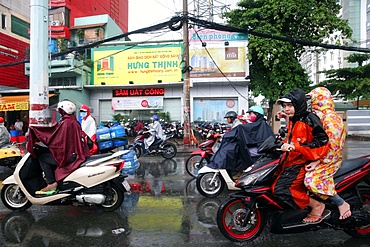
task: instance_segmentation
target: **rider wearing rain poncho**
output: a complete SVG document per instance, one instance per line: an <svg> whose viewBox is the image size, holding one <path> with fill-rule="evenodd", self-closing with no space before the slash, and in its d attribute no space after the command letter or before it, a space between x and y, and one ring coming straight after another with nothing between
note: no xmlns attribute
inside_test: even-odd
<svg viewBox="0 0 370 247"><path fill-rule="evenodd" d="M254 122L246 124L241 124L235 127L225 134L224 135L220 147L217 152L213 155L210 162L207 166L211 168L227 169L234 171L240 171L245 169L252 165L254 160L249 150L251 148L259 147L269 136L273 136L274 134L270 126L266 122L264 118L263 114L256 114L257 116Z"/></svg>

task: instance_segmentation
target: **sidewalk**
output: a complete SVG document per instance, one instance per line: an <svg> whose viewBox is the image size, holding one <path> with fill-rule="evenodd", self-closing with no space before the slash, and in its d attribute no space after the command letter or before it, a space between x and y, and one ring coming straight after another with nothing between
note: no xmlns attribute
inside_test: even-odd
<svg viewBox="0 0 370 247"><path fill-rule="evenodd" d="M179 144L179 145L174 144L176 145L178 150L178 153L189 153L189 154L194 151L200 148L188 145L184 145L183 143L183 139L178 139L177 141ZM363 141L370 141L370 135L350 135L346 138L349 139ZM198 144L202 142L203 142L202 139L199 143L199 140L198 139Z"/></svg>
<svg viewBox="0 0 370 247"><path fill-rule="evenodd" d="M370 135L363 134L361 135L348 135L348 137L346 138L350 139L364 141L370 141Z"/></svg>
<svg viewBox="0 0 370 247"><path fill-rule="evenodd" d="M171 142L175 144L177 148L177 152L183 154L189 154L198 149L199 149L198 147L189 145L184 145L183 143L183 139L178 139L176 140L178 144L176 144L173 140L169 140L169 142ZM350 135L346 138L349 139L363 141L370 141L370 135ZM204 141L202 140L198 140L198 144Z"/></svg>
<svg viewBox="0 0 370 247"><path fill-rule="evenodd" d="M177 145L174 141L170 140L168 141L173 143L175 144L177 148L177 152L180 153L189 153L189 154L198 149L199 149L198 147L189 145L184 145L183 143L183 139L179 139L175 140L177 141L179 145ZM199 142L198 143L199 145Z"/></svg>

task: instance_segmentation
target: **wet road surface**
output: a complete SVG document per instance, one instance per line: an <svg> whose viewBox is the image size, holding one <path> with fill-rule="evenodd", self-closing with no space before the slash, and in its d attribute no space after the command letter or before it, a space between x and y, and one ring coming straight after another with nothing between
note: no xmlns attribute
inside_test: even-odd
<svg viewBox="0 0 370 247"><path fill-rule="evenodd" d="M267 228L255 241L248 243L234 243L224 238L216 226L216 213L219 205L229 192L225 191L220 197L212 199L205 198L198 193L195 186L195 181L187 174L183 166L189 154L179 154L174 159L166 160L160 157L148 157L140 158L141 165L136 174L129 176L129 181L133 188L133 193L125 195L125 201L119 210L111 213L104 213L97 211L94 207L50 206L33 206L25 212L13 212L7 209L0 202L0 246L163 246L257 246L261 247L280 246L335 246L370 247L370 239L353 239L342 231L326 230L296 234L276 235L269 233ZM347 140L345 156L351 158L370 153L370 141ZM10 171L2 169L0 173L1 179L9 175Z"/></svg>

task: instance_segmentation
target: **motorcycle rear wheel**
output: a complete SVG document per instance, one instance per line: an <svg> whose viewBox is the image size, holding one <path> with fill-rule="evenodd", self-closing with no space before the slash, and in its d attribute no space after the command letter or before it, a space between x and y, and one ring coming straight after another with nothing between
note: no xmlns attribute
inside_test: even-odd
<svg viewBox="0 0 370 247"><path fill-rule="evenodd" d="M357 227L353 229L344 230L344 232L353 237L358 238L364 239L366 238L370 238L370 222L369 224L361 227ZM366 210L370 215L370 187L366 186L362 186L364 187L359 188L360 195L362 198L364 210Z"/></svg>
<svg viewBox="0 0 370 247"><path fill-rule="evenodd" d="M224 189L226 184L224 180L219 173L213 180L215 173L211 172L207 173L203 173L197 176L196 181L197 188L200 194L201 194L206 197L211 198L216 197L222 193Z"/></svg>
<svg viewBox="0 0 370 247"><path fill-rule="evenodd" d="M251 241L258 237L262 232L266 224L266 218L264 214L260 209L255 207L251 208L246 207L241 198L229 198L221 204L218 210L217 215L217 224L219 229L224 236L228 239L235 242L242 242Z"/></svg>
<svg viewBox="0 0 370 247"><path fill-rule="evenodd" d="M162 157L167 159L171 159L176 156L177 152L177 149L175 145L171 143L168 143L164 144L164 145L162 149Z"/></svg>
<svg viewBox="0 0 370 247"><path fill-rule="evenodd" d="M98 207L99 208L106 212L110 212L114 211L119 208L122 204L124 200L124 194L122 190L115 184L113 183L109 183L111 184L107 185L104 191L104 196L105 194L106 198L105 202L101 205L97 205Z"/></svg>
<svg viewBox="0 0 370 247"><path fill-rule="evenodd" d="M201 155L197 154L190 156L187 160L185 166L186 170L190 176L195 177L197 177L199 171L203 166L207 165L209 161L208 162L207 158L202 158Z"/></svg>
<svg viewBox="0 0 370 247"><path fill-rule="evenodd" d="M1 190L1 199L3 203L8 209L15 210L25 210L32 206L32 203L30 202L17 184L5 184Z"/></svg>

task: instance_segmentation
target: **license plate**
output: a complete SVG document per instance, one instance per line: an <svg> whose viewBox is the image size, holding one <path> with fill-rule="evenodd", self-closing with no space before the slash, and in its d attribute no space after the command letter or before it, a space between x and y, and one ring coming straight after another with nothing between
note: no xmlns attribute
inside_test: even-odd
<svg viewBox="0 0 370 247"><path fill-rule="evenodd" d="M130 190L130 185L129 184L125 179L122 183L122 184L127 192L131 191Z"/></svg>

